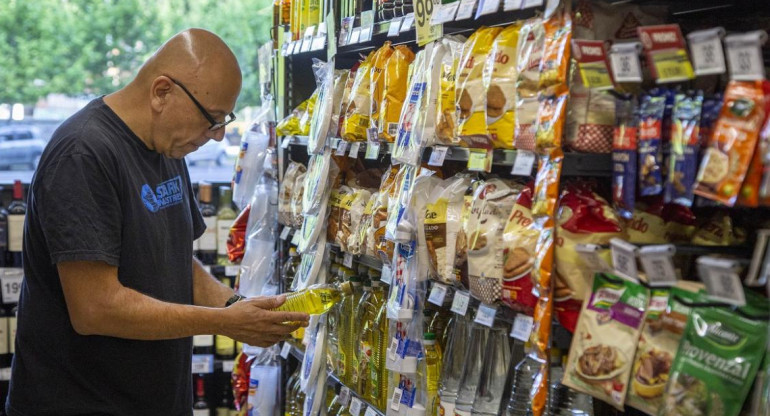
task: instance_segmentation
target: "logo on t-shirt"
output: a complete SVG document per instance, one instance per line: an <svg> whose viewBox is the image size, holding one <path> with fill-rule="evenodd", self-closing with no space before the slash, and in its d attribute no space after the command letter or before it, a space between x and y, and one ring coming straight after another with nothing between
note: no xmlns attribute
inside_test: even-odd
<svg viewBox="0 0 770 416"><path fill-rule="evenodd" d="M144 184L141 189L141 197L144 204L149 211L154 213L158 211L181 203L183 199L182 180L179 175L169 180L163 182L157 185L154 191L148 184Z"/></svg>

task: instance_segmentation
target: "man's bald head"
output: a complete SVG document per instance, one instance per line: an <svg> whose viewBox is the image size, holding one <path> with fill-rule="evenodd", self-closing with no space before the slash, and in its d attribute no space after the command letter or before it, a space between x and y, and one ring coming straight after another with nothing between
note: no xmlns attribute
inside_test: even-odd
<svg viewBox="0 0 770 416"><path fill-rule="evenodd" d="M188 29L174 36L158 49L155 53L142 67L134 80L122 90L105 98L105 102L121 117L149 148L170 157L181 158L206 143L209 139L222 140L225 130L210 131L211 121L194 105L194 100L198 101L208 116L217 122L222 122L233 111L241 88L242 76L236 57L223 40L211 32L201 29Z"/></svg>

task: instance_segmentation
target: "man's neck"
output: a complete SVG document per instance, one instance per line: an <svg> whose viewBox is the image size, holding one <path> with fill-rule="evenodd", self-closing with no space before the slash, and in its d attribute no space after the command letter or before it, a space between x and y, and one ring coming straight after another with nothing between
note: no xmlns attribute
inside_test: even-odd
<svg viewBox="0 0 770 416"><path fill-rule="evenodd" d="M154 146L151 137L149 120L146 119L146 114L141 112L146 109L141 106L131 105L142 101L132 94L129 86L109 95L104 97L104 102L128 127L145 145L149 149L154 150Z"/></svg>

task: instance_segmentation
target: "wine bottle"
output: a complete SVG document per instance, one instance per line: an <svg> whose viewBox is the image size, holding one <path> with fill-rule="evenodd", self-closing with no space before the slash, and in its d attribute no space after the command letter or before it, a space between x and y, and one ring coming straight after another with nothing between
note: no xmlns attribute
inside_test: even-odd
<svg viewBox="0 0 770 416"><path fill-rule="evenodd" d="M217 254L217 221L216 210L212 202L212 184L202 182L199 186L199 192L198 194L199 200L198 204L206 226L206 230L202 236L198 239L198 247L196 255L201 262L208 265L216 264Z"/></svg>
<svg viewBox="0 0 770 416"><path fill-rule="evenodd" d="M2 206L2 201L0 198L0 267L7 267L6 262L7 253L8 247L8 213L6 209ZM0 195L2 195L3 188L0 186Z"/></svg>
<svg viewBox="0 0 770 416"><path fill-rule="evenodd" d="M229 377L223 384L222 394L218 404L215 410L215 416L229 416L231 408L233 407L233 397L232 390Z"/></svg>
<svg viewBox="0 0 770 416"><path fill-rule="evenodd" d="M207 399L205 393L205 387L203 375L199 374L195 376L195 400L193 406L193 416L210 416L210 407Z"/></svg>
<svg viewBox="0 0 770 416"><path fill-rule="evenodd" d="M214 353L214 335L197 335L193 336L193 353L197 355L210 355Z"/></svg>
<svg viewBox="0 0 770 416"><path fill-rule="evenodd" d="M23 242L24 224L27 206L24 201L23 186L20 180L14 181L13 195L13 199L8 208L8 247L10 264L7 266L16 267L22 267L22 256Z"/></svg>
<svg viewBox="0 0 770 416"><path fill-rule="evenodd" d="M229 265L230 263L227 253L227 242L230 229L237 216L236 212L232 207L232 189L226 185L219 188L219 209L217 213L216 223L217 237L217 264L224 265Z"/></svg>

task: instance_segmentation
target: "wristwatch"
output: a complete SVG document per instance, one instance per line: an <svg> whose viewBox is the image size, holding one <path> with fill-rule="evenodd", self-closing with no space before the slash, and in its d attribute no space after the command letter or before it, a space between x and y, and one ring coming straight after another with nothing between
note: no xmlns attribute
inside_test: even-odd
<svg viewBox="0 0 770 416"><path fill-rule="evenodd" d="M237 302L245 298L246 297L236 294L233 295L233 296L228 299L225 305L225 307L228 307Z"/></svg>

